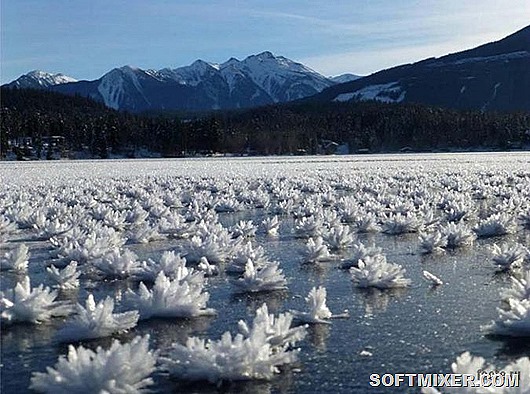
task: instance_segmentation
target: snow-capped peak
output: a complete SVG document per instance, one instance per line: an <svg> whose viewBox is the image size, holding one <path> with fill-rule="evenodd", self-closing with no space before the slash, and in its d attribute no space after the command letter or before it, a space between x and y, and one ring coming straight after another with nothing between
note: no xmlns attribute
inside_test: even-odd
<svg viewBox="0 0 530 394"><path fill-rule="evenodd" d="M61 73L54 74L38 70L34 70L24 75L23 75L16 80L9 85L11 85L17 88L47 88L51 86L74 82L77 82L77 80L71 77L65 75Z"/></svg>
<svg viewBox="0 0 530 394"><path fill-rule="evenodd" d="M160 76L165 79L170 79L184 85L196 86L203 81L205 75L212 74L219 71L220 65L215 63L209 63L200 59L195 61L190 65L173 69L165 68L159 71Z"/></svg>

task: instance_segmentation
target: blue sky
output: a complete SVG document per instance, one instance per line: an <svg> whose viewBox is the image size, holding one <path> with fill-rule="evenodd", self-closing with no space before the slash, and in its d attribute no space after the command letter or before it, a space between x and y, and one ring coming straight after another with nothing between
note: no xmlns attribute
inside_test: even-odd
<svg viewBox="0 0 530 394"><path fill-rule="evenodd" d="M266 50L301 62L326 75L336 75L347 72L364 75L389 67L462 50L504 37L530 24L530 0L405 0L303 1L273 0L269 1L135 0L1 0L1 82L5 83L31 70L38 69L50 72L60 72L78 79L96 79L112 68L128 64L142 68L180 67L200 58L212 62L222 62L231 57L241 58Z"/></svg>

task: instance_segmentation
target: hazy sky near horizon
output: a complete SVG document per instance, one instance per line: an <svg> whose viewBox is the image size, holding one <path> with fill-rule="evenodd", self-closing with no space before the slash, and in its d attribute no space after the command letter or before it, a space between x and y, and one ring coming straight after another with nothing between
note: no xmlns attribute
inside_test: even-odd
<svg viewBox="0 0 530 394"><path fill-rule="evenodd" d="M502 38L530 24L530 0L364 0L342 1L334 0L304 1L271 0L267 1L137 0L0 0L1 17L0 78L3 84L35 69L56 73L60 72L78 79L96 79L115 67L130 65L146 69L174 68L190 64L197 59L220 63L234 57L239 59L267 50L300 62L325 75L331 76L348 72L364 75L392 66L459 51Z"/></svg>

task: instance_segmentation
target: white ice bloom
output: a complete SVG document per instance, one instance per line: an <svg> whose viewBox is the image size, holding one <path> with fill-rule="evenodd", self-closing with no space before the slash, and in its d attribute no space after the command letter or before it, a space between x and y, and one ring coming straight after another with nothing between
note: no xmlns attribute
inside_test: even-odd
<svg viewBox="0 0 530 394"><path fill-rule="evenodd" d="M104 204L100 203L97 203L97 204L93 206L90 212L90 214L93 218L97 220L102 221L107 214L107 213L112 211L112 209Z"/></svg>
<svg viewBox="0 0 530 394"><path fill-rule="evenodd" d="M431 233L426 233L420 232L419 238L420 242L420 249L422 254L437 253L443 252L445 247L447 247L448 240L446 236L439 231L435 231Z"/></svg>
<svg viewBox="0 0 530 394"><path fill-rule="evenodd" d="M46 268L47 273L49 278L56 284L53 286L64 290L74 289L79 287L79 280L80 272L77 271L77 262L73 261L71 263L60 271L56 266L52 265Z"/></svg>
<svg viewBox="0 0 530 394"><path fill-rule="evenodd" d="M154 204L149 207L149 215L154 218L160 218L168 215L172 212L171 211L162 201L156 201Z"/></svg>
<svg viewBox="0 0 530 394"><path fill-rule="evenodd" d="M407 233L414 233L420 231L423 225L422 221L417 218L414 214L404 215L399 213L395 214L390 214L386 216L383 220L382 227L382 232L391 235L397 235Z"/></svg>
<svg viewBox="0 0 530 394"><path fill-rule="evenodd" d="M352 251L350 258L346 259L341 262L341 269L349 269L358 265L358 260L364 260L368 257L373 257L377 255L381 255L383 250L379 247L371 246L367 247L361 242L356 242L350 250Z"/></svg>
<svg viewBox="0 0 530 394"><path fill-rule="evenodd" d="M290 199L286 199L286 200L277 201L279 202L274 206L273 211L275 214L282 215L289 215L293 212L294 208L294 201Z"/></svg>
<svg viewBox="0 0 530 394"><path fill-rule="evenodd" d="M119 333L124 332L136 326L139 318L138 310L121 313L113 313L114 309L114 301L110 296L96 304L92 294L89 294L86 301L86 308L79 304L76 305L77 314L70 319L57 333L57 338L62 342L68 342L86 339L92 339L110 336L115 333Z"/></svg>
<svg viewBox="0 0 530 394"><path fill-rule="evenodd" d="M481 357L476 357L472 356L469 352L464 352L458 357L457 357L456 361L451 364L451 368L453 373L466 374L471 374L476 375L479 370L489 371L493 371L492 365L487 365L485 359Z"/></svg>
<svg viewBox="0 0 530 394"><path fill-rule="evenodd" d="M101 273L105 278L114 279L125 279L139 275L142 271L142 264L139 262L135 253L127 249L123 250L115 249L110 253L105 255L105 256L94 261L94 265Z"/></svg>
<svg viewBox="0 0 530 394"><path fill-rule="evenodd" d="M139 277L145 280L154 281L162 271L169 279L183 280L185 279L191 282L195 281L199 284L201 284L203 280L202 274L193 270L194 269L186 267L187 259L174 251L164 251L158 262L150 259L142 263L142 271Z"/></svg>
<svg viewBox="0 0 530 394"><path fill-rule="evenodd" d="M112 228L116 230L122 230L126 226L127 212L121 212L110 209L104 213L102 220L105 225Z"/></svg>
<svg viewBox="0 0 530 394"><path fill-rule="evenodd" d="M278 234L280 223L277 215L274 216L265 218L262 222L262 225L265 231L266 235L273 237L278 236Z"/></svg>
<svg viewBox="0 0 530 394"><path fill-rule="evenodd" d="M216 341L200 339L195 337L188 338L186 345L174 344L166 357L160 357L162 370L167 370L170 375L182 380L197 381L205 380L215 383L225 381L268 380L272 379L276 373L280 373L279 366L296 362L296 351L289 351L287 347L274 351L272 346L267 340L266 332L258 332L250 337L245 338L241 333L232 337L231 333L227 331L222 335L221 339Z"/></svg>
<svg viewBox="0 0 530 394"><path fill-rule="evenodd" d="M4 215L0 215L0 241L2 241L2 239L7 238L8 235L13 233L17 231L18 228L16 223Z"/></svg>
<svg viewBox="0 0 530 394"><path fill-rule="evenodd" d="M256 310L256 314L250 327L243 319L238 322L238 328L241 334L246 337L251 338L264 332L267 342L273 347L273 351L282 349L287 346L294 346L299 341L303 339L306 335L306 326L291 327L294 317L290 312L280 313L277 317L273 314L269 314L267 304L265 303Z"/></svg>
<svg viewBox="0 0 530 394"><path fill-rule="evenodd" d="M230 263L226 268L226 272L239 273L243 273L245 270L245 266L249 259L253 262L255 268L259 269L268 263L268 260L263 247L258 245L259 246L254 247L251 242L246 242L246 243L235 245L232 257Z"/></svg>
<svg viewBox="0 0 530 394"><path fill-rule="evenodd" d="M290 311L296 319L304 323L317 323L330 324L329 319L339 317L343 318L349 316L345 313L340 315L333 315L327 306L326 303L327 292L325 287L319 286L318 288L314 287L311 289L308 295L305 299L309 308L309 312Z"/></svg>
<svg viewBox="0 0 530 394"><path fill-rule="evenodd" d="M489 386L481 385L465 387L446 387L439 391L433 388L422 388L421 392L424 394L459 393L480 394L512 394L516 393L525 394L530 394L530 357L522 357L505 366L500 367L487 363L483 357L473 356L468 352L465 352L456 358L456 361L451 364L452 373L460 375L470 375L477 376L481 370L485 374L496 371L501 371L506 374L515 372L519 374L519 382L518 387L509 387L506 384L498 388L496 384ZM489 382L489 379L483 382ZM494 379L496 377L490 376Z"/></svg>
<svg viewBox="0 0 530 394"><path fill-rule="evenodd" d="M493 260L495 264L502 270L509 270L512 268L519 268L521 267L528 252L526 248L521 245L516 243L511 245L509 244L504 244L501 246L494 244L492 248L493 256Z"/></svg>
<svg viewBox="0 0 530 394"><path fill-rule="evenodd" d="M378 223L378 218L374 213L370 212L367 212L354 215L348 222L351 223L355 230L359 233L364 233L377 232L381 231L381 227Z"/></svg>
<svg viewBox="0 0 530 394"><path fill-rule="evenodd" d="M46 212L44 208L38 208L37 210L33 211L29 218L28 222L29 222L31 228L36 229L42 228L45 224L47 219Z"/></svg>
<svg viewBox="0 0 530 394"><path fill-rule="evenodd" d="M73 225L68 222L61 222L58 218L52 219L54 220L47 219L40 225L35 224L34 227L38 232L38 236L45 239L48 239L55 236L63 234L67 232L72 229Z"/></svg>
<svg viewBox="0 0 530 394"><path fill-rule="evenodd" d="M341 225L341 219L339 215L336 211L332 210L323 210L320 216L322 220L324 225L328 228L330 228L337 227Z"/></svg>
<svg viewBox="0 0 530 394"><path fill-rule="evenodd" d="M231 231L234 237L238 238L236 237L250 238L255 236L257 229L258 228L254 225L252 220L247 220L249 221L240 220L236 225L232 227Z"/></svg>
<svg viewBox="0 0 530 394"><path fill-rule="evenodd" d="M211 276L218 275L219 273L219 269L217 265L210 264L206 258L207 257L201 257L200 261L197 267L200 271L205 272L203 273L207 276Z"/></svg>
<svg viewBox="0 0 530 394"><path fill-rule="evenodd" d="M351 231L349 227L345 226L335 226L328 231L323 234L323 236L326 242L330 247L331 250L344 250L352 246L355 240L355 238Z"/></svg>
<svg viewBox="0 0 530 394"><path fill-rule="evenodd" d="M281 270L278 262L270 262L258 270L250 259L247 262L243 276L232 283L237 287L237 292L263 292L268 291L283 290L287 289L287 281Z"/></svg>
<svg viewBox="0 0 530 394"><path fill-rule="evenodd" d="M400 265L388 263L384 255L376 255L373 257L368 256L366 259L358 261L358 267L354 267L350 268L352 280L356 286L362 288L373 287L381 289L404 287L409 286L411 282L410 280L403 277L405 273L405 269Z"/></svg>
<svg viewBox="0 0 530 394"><path fill-rule="evenodd" d="M473 229L478 237L482 238L512 234L517 231L517 225L516 221L514 217L508 214L500 213L491 215L485 219L480 221Z"/></svg>
<svg viewBox="0 0 530 394"><path fill-rule="evenodd" d="M310 237L307 242L303 251L304 259L305 262L319 262L328 261L332 259L327 246L323 241L322 237L319 236L315 239Z"/></svg>
<svg viewBox="0 0 530 394"><path fill-rule="evenodd" d="M40 323L48 321L55 316L67 316L72 310L72 306L68 303L55 301L58 292L42 286L42 284L32 290L29 276L25 276L22 281L16 284L15 288L7 291L6 294L0 293L1 319L3 323L15 323L19 322Z"/></svg>
<svg viewBox="0 0 530 394"><path fill-rule="evenodd" d="M67 357L61 356L54 367L47 367L47 372L34 372L31 379L30 389L40 392L58 394L93 393L122 394L135 394L143 392L145 388L153 384L153 380L149 376L154 372L157 359L158 351L149 351L149 334L143 337L137 336L130 343L122 344L116 339L107 351L98 346L95 352L82 346L76 348L69 344Z"/></svg>
<svg viewBox="0 0 530 394"><path fill-rule="evenodd" d="M129 227L126 233L129 243L137 243L146 244L150 242L159 240L164 239L164 236L158 232L157 227L153 226L146 222Z"/></svg>
<svg viewBox="0 0 530 394"><path fill-rule="evenodd" d="M320 323L329 323L324 319L328 319L333 315L329 309L326 304L326 299L327 293L325 288L319 285L318 289L314 287L310 290L309 295L305 299L309 307L310 311L305 313L301 313L299 312L294 315L303 322Z"/></svg>
<svg viewBox="0 0 530 394"><path fill-rule="evenodd" d="M152 289L149 291L143 282L140 283L138 293L128 290L125 294L125 300L124 305L129 308L138 310L140 314L140 319L148 319L154 317L194 317L215 314L215 310L206 308L206 304L209 298L209 293L203 290L203 286L204 282L200 285L183 280L172 280L160 272Z"/></svg>
<svg viewBox="0 0 530 394"><path fill-rule="evenodd" d="M191 238L187 245L187 251L186 258L191 262L199 262L201 257L205 257L210 261L214 263L221 263L226 260L232 247L230 243L228 243L224 237L215 234L212 234L202 237L196 235Z"/></svg>
<svg viewBox="0 0 530 394"><path fill-rule="evenodd" d="M455 201L451 202L449 206L446 207L444 211L447 222L457 222L461 221L466 220L474 215L475 213L470 201L465 200L461 201Z"/></svg>
<svg viewBox="0 0 530 394"><path fill-rule="evenodd" d="M25 229L32 228L32 223L29 217L32 215L33 211L28 202L19 201L19 202L11 206L6 212L7 216L11 221L15 221L20 229Z"/></svg>
<svg viewBox="0 0 530 394"><path fill-rule="evenodd" d="M472 245L476 238L475 234L468 226L463 223L448 223L447 225L440 227L441 235L447 239L447 248L455 248Z"/></svg>
<svg viewBox="0 0 530 394"><path fill-rule="evenodd" d="M294 232L295 236L302 238L307 238L316 236L320 235L323 229L323 219L319 216L311 216L309 217L303 217L295 221L294 226Z"/></svg>
<svg viewBox="0 0 530 394"><path fill-rule="evenodd" d="M4 254L4 257L0 261L0 268L3 270L12 270L18 272L23 272L27 271L29 260L30 252L29 254L29 249L26 245L22 243L15 249L10 252Z"/></svg>
<svg viewBox="0 0 530 394"><path fill-rule="evenodd" d="M530 337L530 300L528 299L519 300L518 299L511 298L507 300L509 306L507 309L501 308L497 308L499 315L498 319L483 327L483 330L488 334L513 337Z"/></svg>
<svg viewBox="0 0 530 394"><path fill-rule="evenodd" d="M433 274L426 270L423 270L422 274L424 278L434 286L438 286L443 284L443 281L439 278Z"/></svg>
<svg viewBox="0 0 530 394"><path fill-rule="evenodd" d="M511 282L512 286L506 289L501 292L502 299L507 302L511 298L519 300L530 300L530 269L526 269L520 279L511 275Z"/></svg>
<svg viewBox="0 0 530 394"><path fill-rule="evenodd" d="M78 263L83 263L100 258L116 249L121 247L125 244L126 240L122 235L111 228L105 227L96 227L86 235L80 237L76 237L72 234L65 238L60 244L58 252L58 256L71 260L78 261Z"/></svg>
<svg viewBox="0 0 530 394"><path fill-rule="evenodd" d="M174 238L187 238L192 235L194 229L194 225L186 221L184 217L176 212L171 214L163 217L158 220L157 225L160 233L168 236Z"/></svg>
<svg viewBox="0 0 530 394"><path fill-rule="evenodd" d="M126 219L125 219L128 225L133 225L133 226L142 224L143 223L148 220L149 214L149 213L139 206L135 206L132 210L126 211Z"/></svg>
<svg viewBox="0 0 530 394"><path fill-rule="evenodd" d="M214 209L216 213L229 212L236 212L242 210L242 206L235 198L223 197L216 201Z"/></svg>

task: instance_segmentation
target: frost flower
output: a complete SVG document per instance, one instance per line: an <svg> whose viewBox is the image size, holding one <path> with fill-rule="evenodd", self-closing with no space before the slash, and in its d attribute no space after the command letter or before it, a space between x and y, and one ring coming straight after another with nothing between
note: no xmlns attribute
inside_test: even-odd
<svg viewBox="0 0 530 394"><path fill-rule="evenodd" d="M378 247L372 246L366 247L362 242L358 242L353 245L352 250L352 255L347 259L341 262L341 269L349 269L358 265L358 260L365 260L368 256L373 257L377 255L381 255L382 249Z"/></svg>
<svg viewBox="0 0 530 394"><path fill-rule="evenodd" d="M110 253L99 259L94 262L95 267L102 273L105 278L114 279L125 279L129 277L137 275L142 270L141 264L137 259L136 254L126 248L123 252L121 250L115 249Z"/></svg>
<svg viewBox="0 0 530 394"><path fill-rule="evenodd" d="M263 220L262 225L265 231L266 235L273 237L278 236L278 232L280 224L278 217L279 216L272 216L274 217L267 218Z"/></svg>
<svg viewBox="0 0 530 394"><path fill-rule="evenodd" d="M161 357L162 368L177 378L192 381L207 380L213 383L219 383L223 381L237 381L257 379L262 380L271 380L278 371L279 366L296 362L297 351L290 350L290 345L303 338L305 334L305 327L290 328L293 316L287 313L276 318L269 314L265 305L258 310L251 329L244 322L240 322L239 327L243 332L234 336L228 331L223 334L220 340L215 341L201 339L194 337L188 338L186 345L174 344L167 357Z"/></svg>
<svg viewBox="0 0 530 394"><path fill-rule="evenodd" d="M478 225L473 228L478 237L482 238L512 234L517 231L517 224L515 218L507 214L499 213L490 216L486 219L481 221Z"/></svg>
<svg viewBox="0 0 530 394"><path fill-rule="evenodd" d="M382 228L382 232L386 234L393 235L397 235L407 233L413 233L417 232L422 228L423 224L415 215L403 215L400 213L395 214L390 214L387 218L383 220Z"/></svg>
<svg viewBox="0 0 530 394"><path fill-rule="evenodd" d="M332 259L328 249L327 245L323 243L323 239L319 235L316 239L310 238L309 239L305 246L304 254L304 258L305 262L317 262L328 261Z"/></svg>
<svg viewBox="0 0 530 394"><path fill-rule="evenodd" d="M318 288L314 287L311 289L308 295L305 299L309 308L309 312L292 311L292 312L296 319L304 323L317 323L330 324L329 319L339 317L347 317L347 314L337 315L333 315L332 313L326 305L326 301L327 293L325 287L319 286Z"/></svg>
<svg viewBox="0 0 530 394"><path fill-rule="evenodd" d="M180 281L176 279L172 281L160 271L152 290L148 290L143 282L140 283L138 293L128 290L125 296L125 305L131 308L139 310L140 315L140 319L148 319L154 317L194 317L215 314L215 310L206 308L206 304L209 298L209 293L203 291L203 285L199 286L188 283L186 280Z"/></svg>
<svg viewBox="0 0 530 394"><path fill-rule="evenodd" d="M246 221L240 220L232 229L232 233L235 238L240 237L247 238L254 237L256 233L257 229L257 227L253 224L252 220Z"/></svg>
<svg viewBox="0 0 530 394"><path fill-rule="evenodd" d="M287 289L287 282L279 266L279 262L272 262L268 263L262 268L258 270L250 258L246 264L244 276L233 282L239 292L257 292L281 290Z"/></svg>
<svg viewBox="0 0 530 394"><path fill-rule="evenodd" d="M510 245L506 244L500 246L494 243L493 248L493 260L496 265L502 270L508 270L515 267L521 267L527 254L526 248L519 244Z"/></svg>
<svg viewBox="0 0 530 394"><path fill-rule="evenodd" d="M472 356L469 352L465 352L456 358L456 361L451 364L451 369L454 374L465 375L471 375L476 376L482 370L484 374L495 371L502 371L503 375L514 373L519 373L518 388L508 385L487 387L480 385L476 388L471 386L462 391L462 387L456 388L456 386L452 388L448 387L443 389L442 393L462 393L462 392L479 394L486 393L506 394L511 393L529 393L528 387L530 387L530 358L526 357L522 357L507 365L501 368L495 366L487 363L483 357ZM423 388L421 392L424 394L440 394L441 392L434 388ZM492 380L486 379L487 382L495 382L495 375Z"/></svg>
<svg viewBox="0 0 530 394"><path fill-rule="evenodd" d="M31 381L30 389L40 392L58 394L90 393L129 394L141 393L145 387L154 384L149 375L154 371L158 353L148 349L149 335L143 337L137 336L130 343L121 344L115 339L108 351L98 347L95 352L82 346L76 348L69 344L67 357L61 356L53 368L48 366L46 373L34 372Z"/></svg>
<svg viewBox="0 0 530 394"><path fill-rule="evenodd" d="M530 337L530 299L525 299L521 300L510 298L508 300L509 308L507 309L497 308L499 315L498 319L483 328L486 333L495 335L515 337Z"/></svg>
<svg viewBox="0 0 530 394"><path fill-rule="evenodd" d="M16 249L10 252L5 253L4 257L0 261L0 268L3 270L11 270L19 272L23 272L27 271L30 253L28 247L24 244L20 244Z"/></svg>
<svg viewBox="0 0 530 394"><path fill-rule="evenodd" d="M419 237L420 243L421 254L438 253L443 252L445 247L447 246L447 237L440 232L436 231L432 233L420 233Z"/></svg>
<svg viewBox="0 0 530 394"><path fill-rule="evenodd" d="M197 267L200 271L205 272L203 273L207 276L211 276L218 275L219 273L219 269L216 265L210 264L206 258L207 257L201 257L200 261Z"/></svg>
<svg viewBox="0 0 530 394"><path fill-rule="evenodd" d="M48 321L55 316L67 316L72 310L71 305L65 302L56 302L57 291L51 291L48 287L44 288L42 284L39 287L31 289L30 278L26 275L23 280L5 294L0 293L1 321L8 323L26 322L33 323L39 323Z"/></svg>
<svg viewBox="0 0 530 394"><path fill-rule="evenodd" d="M114 300L109 297L97 304L95 302L92 294L89 294L86 301L86 308L77 303L77 315L70 320L66 322L62 329L58 330L57 337L61 342L65 342L106 337L116 333L120 333L135 327L139 318L139 314L136 310L123 313L113 313L114 309Z"/></svg>
<svg viewBox="0 0 530 394"><path fill-rule="evenodd" d="M440 229L442 236L447 239L447 248L455 248L472 245L476 239L476 235L463 223L449 223Z"/></svg>
<svg viewBox="0 0 530 394"><path fill-rule="evenodd" d="M511 287L501 292L502 299L507 301L512 298L519 300L530 299L530 270L525 270L521 278L511 277L512 285Z"/></svg>
<svg viewBox="0 0 530 394"><path fill-rule="evenodd" d="M79 287L79 280L80 272L76 271L77 267L77 262L73 261L70 264L61 270L52 265L46 269L49 278L57 285L53 286L64 290L74 289Z"/></svg>
<svg viewBox="0 0 530 394"><path fill-rule="evenodd" d="M358 263L358 268L354 267L350 269L352 280L356 286L362 288L373 287L383 289L409 286L412 281L403 277L405 270L402 266L396 264L388 263L384 255L377 255L374 257L368 257L364 260L360 260Z"/></svg>
<svg viewBox="0 0 530 394"><path fill-rule="evenodd" d="M350 230L348 226L336 226L331 228L328 232L324 234L324 238L329 245L332 250L343 250L349 248L354 242L354 237Z"/></svg>

